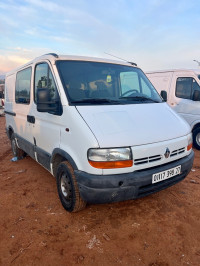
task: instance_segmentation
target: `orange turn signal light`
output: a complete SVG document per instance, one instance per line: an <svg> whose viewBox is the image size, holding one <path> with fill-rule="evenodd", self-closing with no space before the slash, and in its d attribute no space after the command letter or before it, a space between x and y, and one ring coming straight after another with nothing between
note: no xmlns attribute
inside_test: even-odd
<svg viewBox="0 0 200 266"><path fill-rule="evenodd" d="M188 152L191 148L192 150L192 143L191 143L187 146L187 150Z"/></svg>
<svg viewBox="0 0 200 266"><path fill-rule="evenodd" d="M107 162L91 161L89 160L90 165L93 167L101 169L105 169L122 168L129 167L133 166L133 160L116 161L105 161Z"/></svg>

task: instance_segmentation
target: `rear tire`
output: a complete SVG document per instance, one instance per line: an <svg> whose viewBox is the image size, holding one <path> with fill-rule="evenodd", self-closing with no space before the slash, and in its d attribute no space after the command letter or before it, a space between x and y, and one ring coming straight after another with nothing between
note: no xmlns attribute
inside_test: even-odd
<svg viewBox="0 0 200 266"><path fill-rule="evenodd" d="M86 203L81 197L79 191L77 182L75 176L74 171L72 167L68 161L61 162L58 168L56 177L57 181L57 188L60 200L64 208L69 212L77 212L84 209L86 205Z"/></svg>
<svg viewBox="0 0 200 266"><path fill-rule="evenodd" d="M11 146L13 155L19 159L23 158L25 156L25 152L21 149L19 148L17 144L16 139L14 136L14 134L12 134L11 137Z"/></svg>
<svg viewBox="0 0 200 266"><path fill-rule="evenodd" d="M193 132L193 146L198 150L200 150L200 127L196 128Z"/></svg>

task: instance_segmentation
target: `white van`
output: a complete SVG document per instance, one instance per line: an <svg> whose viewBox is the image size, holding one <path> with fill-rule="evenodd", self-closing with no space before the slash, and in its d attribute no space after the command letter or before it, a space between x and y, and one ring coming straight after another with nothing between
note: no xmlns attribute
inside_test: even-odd
<svg viewBox="0 0 200 266"><path fill-rule="evenodd" d="M193 144L196 149L200 150L200 89L200 79L199 81L200 74L200 70L183 70L181 69L177 70L158 71L150 72L145 73L155 87L158 92L165 91L167 92L167 101L170 106L188 122L191 128L193 135Z"/></svg>
<svg viewBox="0 0 200 266"><path fill-rule="evenodd" d="M7 134L11 141L13 154L18 157L22 157L26 153L47 169L56 177L58 193L63 206L69 212L79 211L85 207L86 203L103 203L127 200L142 197L170 186L184 179L190 171L193 163L192 138L189 125L174 112L162 99L141 70L137 67L130 64L111 60L94 58L69 56L59 56L55 54L49 54L40 57L21 67L7 74L5 86L5 106Z"/></svg>

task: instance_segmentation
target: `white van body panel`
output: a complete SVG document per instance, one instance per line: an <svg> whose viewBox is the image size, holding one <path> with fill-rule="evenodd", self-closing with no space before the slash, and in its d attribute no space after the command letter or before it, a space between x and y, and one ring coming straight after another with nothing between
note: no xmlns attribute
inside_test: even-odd
<svg viewBox="0 0 200 266"><path fill-rule="evenodd" d="M23 104L23 105L15 103L15 91L11 88L15 87L16 75L17 74L12 74L6 78L5 86L6 88L6 93L5 98L6 96L5 105L5 109L11 111L11 112L15 111L18 115L14 117L12 116L7 116L6 123L7 126L12 125L13 130L23 137L23 138L32 143L33 143L32 134L32 125L28 124L27 121L27 114L29 114L31 109L31 105L29 105Z"/></svg>
<svg viewBox="0 0 200 266"><path fill-rule="evenodd" d="M76 106L83 118L92 130L97 138L101 148L110 147L116 147L116 139L118 139L117 145L121 147L143 145L159 142L181 137L190 133L190 129L188 125L173 112L166 103L154 104L152 103L147 104L122 105L102 106L80 106ZM181 123L179 127L176 127L177 123ZM173 127L173 131L169 130Z"/></svg>
<svg viewBox="0 0 200 266"><path fill-rule="evenodd" d="M91 166L88 162L87 154L88 150L88 147L99 148L99 145L97 139L83 119L74 106L67 106L63 108L63 114L62 116L63 120L63 124L60 126L61 130L61 137L60 148L68 153L73 158L76 163L79 170L87 172L93 174L102 174L102 169L98 169ZM66 131L66 128L68 128L69 132Z"/></svg>

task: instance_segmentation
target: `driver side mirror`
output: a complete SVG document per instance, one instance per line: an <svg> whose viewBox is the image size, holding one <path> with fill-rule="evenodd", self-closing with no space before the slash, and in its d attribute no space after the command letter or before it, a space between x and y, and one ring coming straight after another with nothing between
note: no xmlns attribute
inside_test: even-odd
<svg viewBox="0 0 200 266"><path fill-rule="evenodd" d="M61 105L60 100L56 100L52 101L50 94L50 90L47 88L38 88L37 91L37 111L40 112L46 112L58 115L61 115L62 113L62 109Z"/></svg>
<svg viewBox="0 0 200 266"><path fill-rule="evenodd" d="M40 112L48 112L49 108L50 100L50 94L49 89L43 88L38 88L37 91L37 111Z"/></svg>
<svg viewBox="0 0 200 266"><path fill-rule="evenodd" d="M160 94L164 101L167 102L167 92L164 90L162 90Z"/></svg>
<svg viewBox="0 0 200 266"><path fill-rule="evenodd" d="M200 101L200 91L199 90L195 90L193 94L192 100L195 101Z"/></svg>

